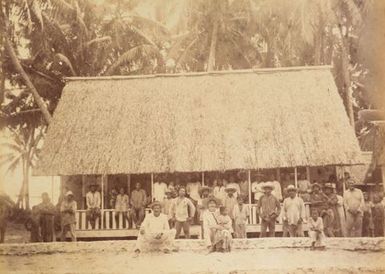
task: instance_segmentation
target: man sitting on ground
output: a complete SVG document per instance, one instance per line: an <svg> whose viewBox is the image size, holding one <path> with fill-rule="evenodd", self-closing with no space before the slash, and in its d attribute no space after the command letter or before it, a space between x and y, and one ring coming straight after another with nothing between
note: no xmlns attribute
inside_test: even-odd
<svg viewBox="0 0 385 274"><path fill-rule="evenodd" d="M171 250L175 250L173 245L176 232L176 229L170 229L168 220L168 216L160 212L162 207L160 202L156 201L152 205L152 213L147 214L140 228L134 251L135 252L134 257L137 257L142 251L157 250L161 250L165 253L170 253Z"/></svg>

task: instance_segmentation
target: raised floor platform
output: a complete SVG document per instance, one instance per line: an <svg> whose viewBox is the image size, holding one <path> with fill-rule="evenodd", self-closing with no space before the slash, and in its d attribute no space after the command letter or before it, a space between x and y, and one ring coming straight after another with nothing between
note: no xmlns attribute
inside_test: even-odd
<svg viewBox="0 0 385 274"><path fill-rule="evenodd" d="M0 244L0 255L25 255L40 254L89 252L90 253L103 251L108 252L125 252L134 250L135 241L118 240L118 241L70 242L37 243L21 244ZM310 238L258 238L256 239L233 239L233 249L264 249L287 248L310 248ZM328 238L325 242L327 249L332 249L356 251L374 251L385 252L385 238ZM176 240L175 243L180 251L195 251L199 252L205 250L205 245L203 240Z"/></svg>

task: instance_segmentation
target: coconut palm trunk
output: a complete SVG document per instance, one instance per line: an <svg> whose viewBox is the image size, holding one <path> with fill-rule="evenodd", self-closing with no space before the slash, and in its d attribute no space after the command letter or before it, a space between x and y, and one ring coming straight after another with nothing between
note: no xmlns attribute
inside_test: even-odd
<svg viewBox="0 0 385 274"><path fill-rule="evenodd" d="M17 72L20 74L24 81L27 87L33 95L34 99L42 113L45 120L47 124L50 124L51 120L51 116L42 98L34 86L29 77L22 67L19 60L16 55L15 50L14 50L8 37L6 35L4 39L5 45L5 49L11 59L12 63L14 66Z"/></svg>
<svg viewBox="0 0 385 274"><path fill-rule="evenodd" d="M216 50L218 31L218 24L219 26L218 18L214 18L212 33L210 47L209 55L208 60L207 71L213 71L215 67Z"/></svg>

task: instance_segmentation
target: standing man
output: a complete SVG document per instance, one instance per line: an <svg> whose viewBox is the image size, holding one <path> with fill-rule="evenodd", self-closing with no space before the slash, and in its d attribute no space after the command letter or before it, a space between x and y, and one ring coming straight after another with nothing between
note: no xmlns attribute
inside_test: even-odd
<svg viewBox="0 0 385 274"><path fill-rule="evenodd" d="M308 202L310 201L310 194L312 190L312 187L310 182L306 177L306 173L301 173L299 176L298 185L298 189L299 195L302 199L303 201Z"/></svg>
<svg viewBox="0 0 385 274"><path fill-rule="evenodd" d="M44 192L41 197L42 197L42 203L40 203L37 207L40 217L41 238L43 242L51 242L55 240L54 223L55 207L53 204L50 200L48 193Z"/></svg>
<svg viewBox="0 0 385 274"><path fill-rule="evenodd" d="M214 180L213 187L213 193L214 197L220 200L220 203L222 203L222 205L226 196L225 187L223 184L223 180L219 178L218 178Z"/></svg>
<svg viewBox="0 0 385 274"><path fill-rule="evenodd" d="M168 188L167 184L161 180L164 178L160 175L158 175L157 178L159 181L154 182L153 187L153 195L152 200L155 201L163 202L166 196L166 192Z"/></svg>
<svg viewBox="0 0 385 274"><path fill-rule="evenodd" d="M92 184L91 186L90 184L90 190L86 195L86 201L87 209L86 216L87 214L87 219L90 223L92 229L95 229L96 220L98 220L101 214L100 210L101 204L101 197L100 192L96 190L96 184Z"/></svg>
<svg viewBox="0 0 385 274"><path fill-rule="evenodd" d="M240 172L238 173L239 185L240 191L240 195L242 195L244 200L247 201L249 200L249 183L247 178L247 174L244 172Z"/></svg>
<svg viewBox="0 0 385 274"><path fill-rule="evenodd" d="M268 183L272 185L273 187L273 189L271 193L274 196L279 200L277 201L281 201L283 200L282 191L280 183L276 180L276 176L274 174L270 174L269 181Z"/></svg>
<svg viewBox="0 0 385 274"><path fill-rule="evenodd" d="M175 222L176 235L176 239L178 239L180 235L182 228L186 239L190 239L190 223L195 215L196 210L194 205L191 200L186 197L186 191L184 187L180 187L178 197L174 199L170 209L170 213L172 217L173 222Z"/></svg>
<svg viewBox="0 0 385 274"><path fill-rule="evenodd" d="M354 187L354 181L348 179L346 182L346 186L347 190L344 193L344 206L346 213L346 229L347 237L361 237L362 232L362 228L363 210L365 204L364 197L362 191Z"/></svg>
<svg viewBox="0 0 385 274"><path fill-rule="evenodd" d="M136 228L138 229L143 221L145 214L145 208L147 204L147 197L146 193L144 189L141 189L140 183L136 183L135 185L135 189L132 191L131 196L132 216L132 218Z"/></svg>
<svg viewBox="0 0 385 274"><path fill-rule="evenodd" d="M266 237L267 227L269 230L269 237L275 237L275 227L276 219L279 215L281 210L279 201L272 193L273 189L274 191L274 186L272 182L266 182L262 187L265 193L258 201L257 210L258 214L261 218L261 232L260 237Z"/></svg>
<svg viewBox="0 0 385 274"><path fill-rule="evenodd" d="M152 213L147 215L146 216L140 228L134 251L135 252L134 257L136 257L143 251L147 251L155 249L161 250L165 253L169 253L175 249L173 245L174 240L175 236L175 229L170 229L167 215L161 213L161 203L157 201L151 205Z"/></svg>
<svg viewBox="0 0 385 274"><path fill-rule="evenodd" d="M61 240L64 241L66 236L67 232L69 232L71 237L71 240L75 242L76 241L75 228L76 221L75 214L77 209L77 205L73 195L72 191L67 191L66 195L65 193L65 198L61 204L60 210L61 214L62 228Z"/></svg>
<svg viewBox="0 0 385 274"><path fill-rule="evenodd" d="M122 221L126 220L128 228L130 225L129 206L129 198L127 194L125 194L124 188L120 188L119 193L116 197L115 207L116 217L115 215L116 220L116 224L117 222L119 226L122 226L122 224L119 224L120 215L122 215Z"/></svg>
<svg viewBox="0 0 385 274"><path fill-rule="evenodd" d="M304 202L301 198L297 196L297 188L290 184L287 188L287 193L289 197L285 198L283 205L283 220L286 224L289 231L289 237L304 237L303 229L302 228L302 224L305 218L305 207Z"/></svg>

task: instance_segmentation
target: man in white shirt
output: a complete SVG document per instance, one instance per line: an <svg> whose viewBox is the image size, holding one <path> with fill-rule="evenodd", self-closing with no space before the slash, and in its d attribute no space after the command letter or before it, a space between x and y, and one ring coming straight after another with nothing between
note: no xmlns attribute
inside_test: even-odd
<svg viewBox="0 0 385 274"><path fill-rule="evenodd" d="M101 204L101 197L100 192L96 190L96 186L97 185L94 184L90 185L90 190L86 195L86 200L87 210L86 215L87 219L91 225L91 229L95 229L95 225L101 214L100 210Z"/></svg>
<svg viewBox="0 0 385 274"><path fill-rule="evenodd" d="M134 257L136 257L143 251L157 250L161 250L165 253L169 253L173 250L175 250L174 245L174 240L176 232L175 229L170 229L169 227L168 216L162 213L161 214L162 207L161 202L155 201L152 205L152 213L146 215L144 220L141 225L135 247L135 253Z"/></svg>
<svg viewBox="0 0 385 274"><path fill-rule="evenodd" d="M287 193L289 197L285 198L283 204L282 212L283 220L287 228L288 228L290 237L304 237L303 229L302 228L302 224L305 220L306 217L304 201L296 195L298 190L292 185L287 186Z"/></svg>
<svg viewBox="0 0 385 274"><path fill-rule="evenodd" d="M221 203L222 205L226 196L225 185L224 187L222 179L216 179L214 182L213 194L215 198L219 199Z"/></svg>
<svg viewBox="0 0 385 274"><path fill-rule="evenodd" d="M362 230L363 208L365 204L363 194L361 190L355 187L353 181L347 181L346 184L347 189L344 193L343 198L343 202L346 214L346 231L347 237L361 237Z"/></svg>
<svg viewBox="0 0 385 274"><path fill-rule="evenodd" d="M166 183L159 181L161 182L155 182L153 185L153 201L156 201L163 202L166 196L166 192L168 189L168 188Z"/></svg>
<svg viewBox="0 0 385 274"><path fill-rule="evenodd" d="M253 182L251 186L252 192L254 195L254 203L257 204L261 196L263 196L264 193L262 189L263 183L264 183L262 179L260 178L257 179L257 180Z"/></svg>

